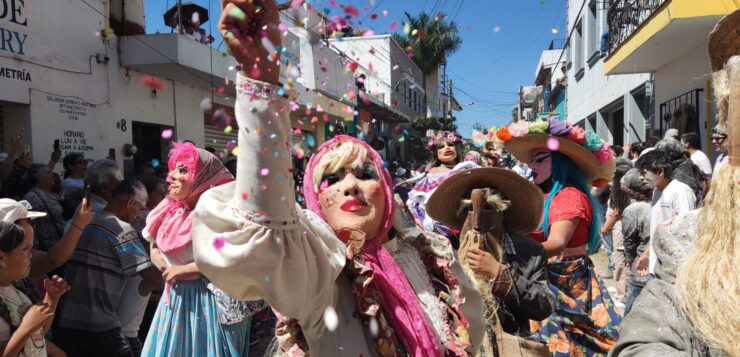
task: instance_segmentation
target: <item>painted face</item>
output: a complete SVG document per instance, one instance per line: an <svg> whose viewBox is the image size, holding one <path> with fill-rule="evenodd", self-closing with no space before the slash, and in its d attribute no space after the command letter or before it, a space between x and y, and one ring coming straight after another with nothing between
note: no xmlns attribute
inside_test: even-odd
<svg viewBox="0 0 740 357"><path fill-rule="evenodd" d="M178 162L173 169L168 175L168 182L170 183L169 190L169 196L175 200L184 200L186 199L191 188L192 183L189 179L189 170L182 162Z"/></svg>
<svg viewBox="0 0 740 357"><path fill-rule="evenodd" d="M450 164L454 163L454 162L457 157L457 152L455 146L445 142L437 146L436 154L440 161L444 164Z"/></svg>
<svg viewBox="0 0 740 357"><path fill-rule="evenodd" d="M22 219L17 222L23 229L25 233L23 242L13 250L4 254L5 269L14 280L22 279L28 276L30 272L31 262L31 250L33 246L33 239L34 231L28 219Z"/></svg>
<svg viewBox="0 0 740 357"><path fill-rule="evenodd" d="M716 150L722 153L727 153L729 141L727 140L727 136L722 134L713 134L711 140Z"/></svg>
<svg viewBox="0 0 740 357"><path fill-rule="evenodd" d="M341 170L334 174L325 175L320 183L318 196L323 213L332 229L336 232L340 232L349 230L363 232L366 239L371 239L379 233L382 227L386 207L385 194L377 169L373 163L368 161L362 167L352 170ZM347 235L340 234L340 239L347 239Z"/></svg>
<svg viewBox="0 0 740 357"><path fill-rule="evenodd" d="M651 191L657 186L658 180L658 174L645 170L640 170L640 180L642 189L646 191Z"/></svg>
<svg viewBox="0 0 740 357"><path fill-rule="evenodd" d="M535 153L529 166L532 171L534 181L537 185L541 184L550 178L552 174L552 163L551 152L547 151L543 151Z"/></svg>

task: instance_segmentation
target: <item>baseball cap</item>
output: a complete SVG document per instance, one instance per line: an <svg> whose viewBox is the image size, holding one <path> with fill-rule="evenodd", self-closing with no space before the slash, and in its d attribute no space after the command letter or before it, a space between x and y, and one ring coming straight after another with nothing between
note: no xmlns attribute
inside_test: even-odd
<svg viewBox="0 0 740 357"><path fill-rule="evenodd" d="M4 198L0 200L0 219L5 222L14 223L20 219L33 219L46 216L47 213L31 211L32 207L30 203L24 200L20 201L16 201L11 199Z"/></svg>

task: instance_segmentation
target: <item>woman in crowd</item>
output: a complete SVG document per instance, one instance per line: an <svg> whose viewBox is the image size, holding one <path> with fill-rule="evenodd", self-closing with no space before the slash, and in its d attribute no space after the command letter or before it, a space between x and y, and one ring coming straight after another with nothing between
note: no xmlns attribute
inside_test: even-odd
<svg viewBox="0 0 740 357"><path fill-rule="evenodd" d="M447 237L452 243L453 247L457 249L459 230L447 226L431 219L426 213L425 207L428 199L437 187L445 180L456 173L478 167L476 163L461 159L459 152L462 141L460 134L444 131L429 139L427 148L432 154L433 160L430 164L425 176L418 181L410 192L406 204L416 222L425 230L435 232Z"/></svg>
<svg viewBox="0 0 740 357"><path fill-rule="evenodd" d="M650 220L651 198L652 192L644 189L640 179L639 169L632 168L620 179L621 189L629 196L629 204L623 211L621 216L625 263L629 270L627 288L626 305L624 313L625 317L631 311L634 301L648 280L648 275L637 270L637 259L648 249L650 238Z"/></svg>
<svg viewBox="0 0 740 357"><path fill-rule="evenodd" d="M87 170L87 163L82 153L69 153L63 158L64 176L64 180L62 181L61 190L62 195L63 197L68 190L84 190L84 177Z"/></svg>
<svg viewBox="0 0 740 357"><path fill-rule="evenodd" d="M681 214L667 221L657 229L654 246L658 261L655 268L656 278L647 283L631 312L624 320L622 337L612 351L613 356L688 355L695 356L740 356L740 343L736 335L740 327L737 298L740 293L740 269L737 264L740 254L737 233L740 228L740 215L736 214L740 206L740 146L731 142L728 162L713 178L703 208ZM719 128L728 131L735 140L740 134L740 59L737 55L737 46L727 46L740 42L737 24L740 19L740 10L721 19L710 36L709 45L713 74L713 87L718 107Z"/></svg>
<svg viewBox="0 0 740 357"><path fill-rule="evenodd" d="M479 168L451 177L442 183L428 201L427 212L434 219L462 230L459 259L470 279L474 281L484 301L487 332L481 355L486 356L507 356L516 355L512 345L504 343L505 338L516 341L520 344L547 353L547 347L538 341L528 341L521 338L531 336L529 320L543 320L553 312L555 305L555 297L548 285L546 269L547 259L542 245L525 236L535 229L543 208L543 194L539 188L511 170L496 168Z"/></svg>
<svg viewBox="0 0 740 357"><path fill-rule="evenodd" d="M262 60L268 53L261 45L258 31L247 37L228 36L230 29L266 28L268 39L278 47L281 42L277 6L273 0L263 1L263 18L231 16L236 13L253 13L254 5L228 3L222 12L220 27L231 51L245 68L259 69L238 73L236 115L240 130L236 182L214 188L203 195L193 217L195 258L200 269L220 287L240 298L263 299L284 317L277 330L281 348L291 355L309 353L314 356L443 356L464 356L476 350L483 336L481 300L455 260L448 241L439 235L423 232L394 205L391 179L379 154L363 141L340 134L321 145L311 159L305 172L303 190L308 210L303 211L296 204L292 181L289 139L292 134L288 110L280 110L290 100L278 94L278 67L274 62ZM269 155L262 154L262 148L269 148ZM259 135L260 130L272 135Z"/></svg>
<svg viewBox="0 0 740 357"><path fill-rule="evenodd" d="M622 309L626 300L626 287L629 267L625 263L624 241L622 231L622 213L629 203L629 196L622 190L620 181L626 172L632 168L632 163L628 159L617 156L615 173L614 177L609 184L611 187L607 204L606 220L600 230L601 236L610 235L612 240L611 262L613 274L613 278L616 283L617 293L615 297L615 304Z"/></svg>
<svg viewBox="0 0 740 357"><path fill-rule="evenodd" d="M151 260L162 272L162 276L166 283L164 294L159 304L142 352L142 356L223 356L248 355L249 318L232 305L221 311L218 303L223 301L221 292L201 276L199 268L193 259L192 211L205 191L233 180L232 176L216 156L189 143L174 143L168 161L170 172L168 179L170 185L168 194L148 215L143 235L151 244Z"/></svg>
<svg viewBox="0 0 740 357"><path fill-rule="evenodd" d="M26 187L30 190L22 198L29 202L36 211L47 212L46 216L32 221L35 233L34 248L44 251L48 250L62 237L65 223L63 216L63 209L60 196L52 191L55 181L53 173L49 166L41 164L32 164L27 171L24 179Z"/></svg>
<svg viewBox="0 0 740 357"><path fill-rule="evenodd" d="M143 184L147 191L148 199L146 206L140 211L139 217L132 222L132 226L142 235L146 223L146 219L151 211L167 196L167 185L165 181L153 175L140 175L137 179Z"/></svg>
<svg viewBox="0 0 740 357"><path fill-rule="evenodd" d="M552 354L558 356L569 356L574 354L597 355L606 354L618 338L618 327L621 320L603 283L596 273L588 254L595 252L599 246L599 225L597 204L589 193L592 184L603 186L614 176L615 160L608 144L592 131L585 131L566 122L552 118L544 121L514 123L499 131L498 135L505 143L506 149L519 160L530 163L535 183L546 193L542 222L537 230L530 236L542 243L548 258L548 275L550 286L556 296L557 306L552 315L542 322L532 322L533 327L542 341L547 343Z"/></svg>

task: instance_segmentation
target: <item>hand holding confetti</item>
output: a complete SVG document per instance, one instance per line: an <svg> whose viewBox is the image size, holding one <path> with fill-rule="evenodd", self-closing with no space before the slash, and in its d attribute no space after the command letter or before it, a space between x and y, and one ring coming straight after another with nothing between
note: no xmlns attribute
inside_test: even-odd
<svg viewBox="0 0 740 357"><path fill-rule="evenodd" d="M274 0L222 0L222 14L219 24L219 30L230 51L242 68L242 73L251 78L270 83L277 84L279 80L279 67L276 62L279 57L279 49L282 43L279 27L279 12Z"/></svg>

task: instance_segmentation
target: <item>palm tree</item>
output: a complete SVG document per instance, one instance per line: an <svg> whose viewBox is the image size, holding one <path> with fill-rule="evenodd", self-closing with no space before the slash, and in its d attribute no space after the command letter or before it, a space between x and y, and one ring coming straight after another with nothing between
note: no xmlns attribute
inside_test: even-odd
<svg viewBox="0 0 740 357"><path fill-rule="evenodd" d="M406 21L410 26L410 28L417 31L416 35L394 33L393 37L403 49L412 55L412 59L422 71L424 75L424 88L426 91L426 76L438 69L441 64L446 63L446 58L450 56L459 49L462 42L456 23L453 21L447 21L444 14L433 17L423 11L415 17L405 11ZM427 108L427 99L425 95L424 100L424 107Z"/></svg>

